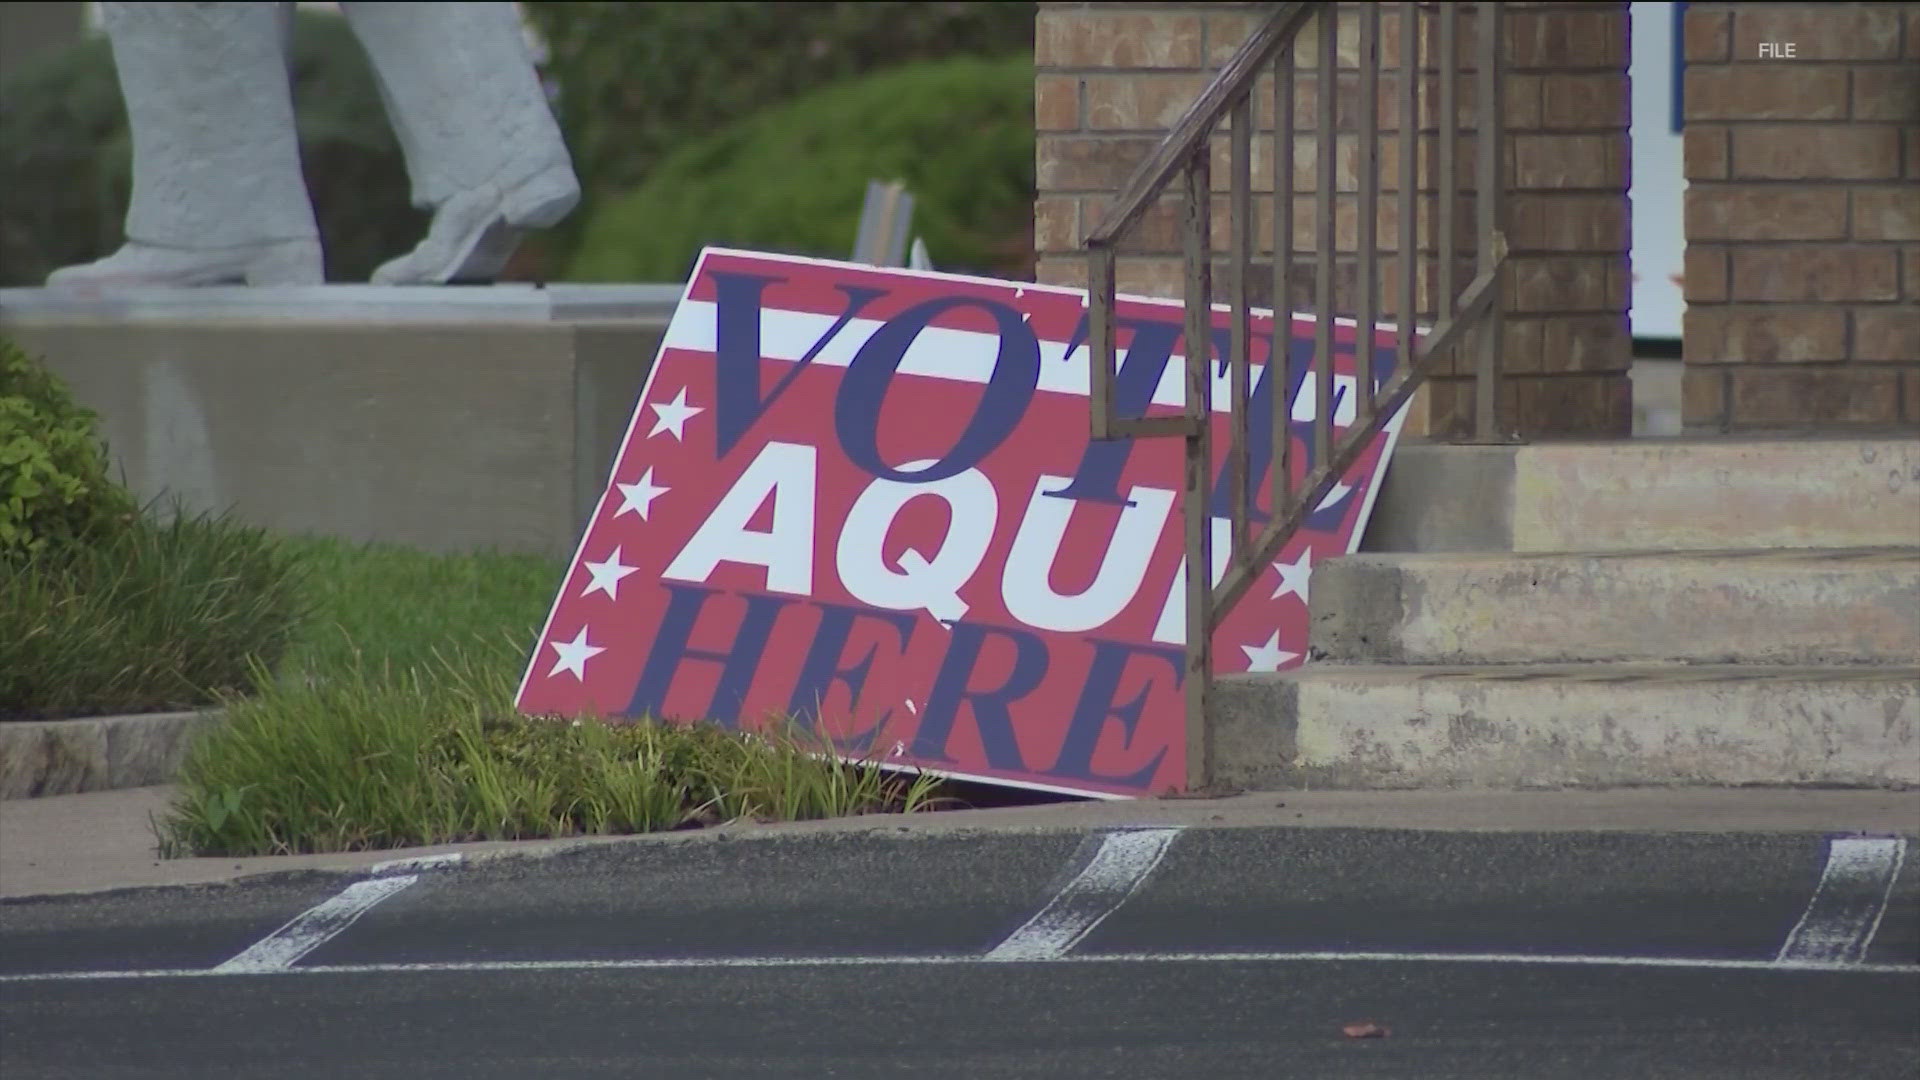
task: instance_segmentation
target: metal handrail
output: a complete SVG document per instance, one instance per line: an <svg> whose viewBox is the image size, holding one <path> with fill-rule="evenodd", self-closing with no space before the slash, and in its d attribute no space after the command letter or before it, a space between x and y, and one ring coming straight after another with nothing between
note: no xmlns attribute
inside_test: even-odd
<svg viewBox="0 0 1920 1080"><path fill-rule="evenodd" d="M1130 178L1085 241L1088 256L1091 429L1093 439L1180 436L1186 444L1183 496L1187 598L1185 695L1188 788L1207 789L1215 772L1207 711L1213 684L1211 639L1222 620L1429 374L1435 364L1476 328L1474 441L1500 441L1499 382L1502 331L1497 286L1507 247L1501 228L1501 4L1357 4L1359 68L1355 333L1356 417L1342 438L1333 438L1336 122L1339 67L1336 2L1286 2L1273 8ZM1249 543L1250 276L1254 254L1251 179L1254 88L1270 66L1274 79L1274 303L1277 322L1286 318L1287 270L1293 264L1294 46L1306 24L1324 19L1318 43L1314 392L1313 465L1293 491L1289 457L1291 404L1279 378L1273 398L1270 521ZM1117 244L1176 180L1182 180L1186 326L1185 410L1177 416L1119 416L1115 402ZM1218 585L1212 583L1212 363L1211 138L1223 119L1230 121L1229 412L1230 557ZM1372 362L1378 268L1380 17L1382 7L1397 8L1402 41L1398 105L1398 361L1391 376L1376 386ZM1424 335L1416 335L1418 149L1421 10L1436 19L1437 109L1434 195L1436 318ZM1457 24L1462 6L1477 9L1476 93L1475 277L1455 293L1458 109ZM1286 363L1279 326L1270 363Z"/></svg>

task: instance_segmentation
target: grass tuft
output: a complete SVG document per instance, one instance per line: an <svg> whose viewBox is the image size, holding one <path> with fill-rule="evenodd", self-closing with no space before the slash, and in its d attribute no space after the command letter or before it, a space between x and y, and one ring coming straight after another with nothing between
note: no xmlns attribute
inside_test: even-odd
<svg viewBox="0 0 1920 1080"><path fill-rule="evenodd" d="M145 515L86 544L48 548L20 562L0 563L0 720L162 711L204 706L224 694L252 690L254 671L282 660L306 611L306 587L300 560L275 537L225 516L175 514L167 520Z"/></svg>
<svg viewBox="0 0 1920 1080"><path fill-rule="evenodd" d="M223 695L227 721L203 733L188 753L176 802L156 825L164 853L234 856L376 849L484 839L500 840L657 831L735 820L799 820L873 812L927 810L938 805L936 778L883 770L870 761L841 759L820 735L780 722L749 734L709 726L522 717L511 705L516 682L562 568L546 560L494 555L441 555L303 539L316 618L292 645L277 678L260 666L252 672L253 693Z"/></svg>
<svg viewBox="0 0 1920 1080"><path fill-rule="evenodd" d="M513 670L458 654L424 669L356 668L317 684L280 681L253 696L227 700L227 720L199 737L183 768L181 796L158 825L164 853L236 856L362 850L476 840L504 840L655 831L741 819L782 821L934 808L935 778L889 772L867 762L826 757L811 737L777 728L750 734L705 725L623 724L519 716L510 709Z"/></svg>

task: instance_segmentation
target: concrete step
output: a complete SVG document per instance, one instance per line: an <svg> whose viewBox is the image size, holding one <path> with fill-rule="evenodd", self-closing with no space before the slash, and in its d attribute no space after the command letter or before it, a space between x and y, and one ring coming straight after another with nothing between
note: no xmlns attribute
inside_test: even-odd
<svg viewBox="0 0 1920 1080"><path fill-rule="evenodd" d="M1409 443L1396 448L1361 549L1373 552L1554 552L1893 547L1920 544L1920 438L1890 436L1872 439L1792 438L1650 438L1597 443L1542 443L1520 446L1457 446Z"/></svg>
<svg viewBox="0 0 1920 1080"><path fill-rule="evenodd" d="M1363 555L1334 559L1315 568L1310 585L1312 657L1339 661L1429 664L1518 664L1607 661L1786 664L1920 664L1920 547L1892 549L1629 553L1589 555L1491 554Z"/></svg>
<svg viewBox="0 0 1920 1080"><path fill-rule="evenodd" d="M1629 372L1632 396L1632 434L1636 437L1671 437L1683 434L1682 393L1684 365L1680 360L1636 358L1632 362Z"/></svg>
<svg viewBox="0 0 1920 1080"><path fill-rule="evenodd" d="M1216 755L1215 782L1253 789L1472 786L1498 787L1707 784L1834 785L1892 787L1920 785L1920 667L1673 666L1614 664L1536 665L1497 668L1313 663L1280 675L1229 676L1218 681L1209 715Z"/></svg>

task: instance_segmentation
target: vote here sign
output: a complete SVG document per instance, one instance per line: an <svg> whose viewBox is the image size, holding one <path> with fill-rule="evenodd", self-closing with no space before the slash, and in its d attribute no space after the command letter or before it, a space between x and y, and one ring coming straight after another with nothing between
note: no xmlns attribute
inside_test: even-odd
<svg viewBox="0 0 1920 1080"><path fill-rule="evenodd" d="M788 717L819 725L847 756L994 782L1104 796L1154 795L1184 784L1182 439L1090 442L1087 297L1076 290L714 249L704 252L664 339L611 474L534 651L516 700L525 713L756 725ZM1306 651L1308 572L1317 560L1354 550L1404 415L1396 417L1220 627L1214 645L1218 673L1273 672L1295 665ZM1274 318L1255 313L1252 341L1252 520L1266 522L1272 394L1287 395L1296 482L1312 464L1312 318L1295 316L1279 332L1290 360L1273 375ZM1123 298L1117 310L1117 405L1128 415L1178 414L1184 405L1183 309L1178 302ZM1228 549L1227 370L1213 361L1216 462L1211 493L1217 581ZM1335 431L1353 422L1355 327L1337 324ZM1392 367L1392 329L1372 331L1376 380ZM1226 357L1229 321L1220 310L1209 349Z"/></svg>

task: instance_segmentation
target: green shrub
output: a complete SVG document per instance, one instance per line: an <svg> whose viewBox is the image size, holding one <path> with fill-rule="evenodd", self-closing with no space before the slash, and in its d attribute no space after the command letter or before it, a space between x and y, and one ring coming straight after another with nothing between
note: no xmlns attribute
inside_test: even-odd
<svg viewBox="0 0 1920 1080"><path fill-rule="evenodd" d="M1036 7L1033 2L723 2L689 3L544 2L525 7L549 49L551 70L560 85L560 116L586 189L586 210L645 181L668 153L697 138L810 90L862 76L892 65L957 56L1032 56ZM561 228L577 236L591 214L582 214Z"/></svg>
<svg viewBox="0 0 1920 1080"><path fill-rule="evenodd" d="M222 694L253 689L256 666L278 663L303 612L299 568L291 555L267 533L224 518L175 512L164 521L148 515L85 544L47 549L0 571L0 718L35 718L161 711L206 705Z"/></svg>
<svg viewBox="0 0 1920 1080"><path fill-rule="evenodd" d="M104 36L95 36L65 50L11 70L0 81L0 257L0 285L38 285L53 268L97 259L120 245L131 179L130 140L110 49ZM301 12L296 17L289 58L303 165L326 252L329 280L365 281L378 263L403 252L425 233L426 216L412 207L403 158L387 119L366 56L343 19L335 15Z"/></svg>
<svg viewBox="0 0 1920 1080"><path fill-rule="evenodd" d="M109 479L106 451L94 436L95 413L75 403L69 392L50 371L11 342L0 338L0 567L50 548L63 549L126 522L134 511L133 499L123 487Z"/></svg>
<svg viewBox="0 0 1920 1080"><path fill-rule="evenodd" d="M358 665L317 682L273 682L257 694L226 702L226 720L197 738L182 769L181 794L156 829L168 854L247 855L374 849L482 839L515 839L655 831L736 818L794 820L879 811L928 809L934 803L932 778L898 776L864 764L816 757L808 740L778 732L751 736L707 726L573 722L518 716L510 706L519 664L484 642L478 648L446 650L430 666L404 669Z"/></svg>
<svg viewBox="0 0 1920 1080"><path fill-rule="evenodd" d="M593 218L568 276L585 281L683 281L700 247L714 244L846 259L854 241L868 180L899 179L915 196L913 228L940 269L1027 277L1034 184L1031 58L1023 55L999 60L962 58L909 65L808 94L679 149L659 164L638 189L607 204Z"/></svg>

